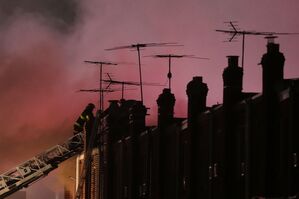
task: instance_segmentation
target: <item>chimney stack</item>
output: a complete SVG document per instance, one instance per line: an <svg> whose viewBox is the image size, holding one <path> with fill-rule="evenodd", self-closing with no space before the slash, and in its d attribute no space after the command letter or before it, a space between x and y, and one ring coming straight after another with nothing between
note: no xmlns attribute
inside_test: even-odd
<svg viewBox="0 0 299 199"><path fill-rule="evenodd" d="M207 84L202 82L204 81L203 80L201 76L195 76L192 81L191 81L187 84L187 88L186 92L188 97L188 126L192 128L194 123L195 125L198 115L206 110L206 101L208 90Z"/></svg>
<svg viewBox="0 0 299 199"><path fill-rule="evenodd" d="M110 104L107 110L108 112L107 120L106 120L108 125L110 137L112 141L114 141L120 139L122 131L122 129L117 125L119 122L120 108L119 110L118 100L109 100Z"/></svg>
<svg viewBox="0 0 299 199"><path fill-rule="evenodd" d="M173 121L174 115L174 111L175 99L176 101L174 94L172 94L170 89L166 88L164 88L162 94L160 94L157 100L158 108L158 127L161 128L162 128L172 123Z"/></svg>
<svg viewBox="0 0 299 199"><path fill-rule="evenodd" d="M235 191L236 187L238 187L238 181L235 179L238 179L237 168L235 160L238 160L238 154L236 151L238 144L237 140L239 136L235 134L236 116L236 112L234 112L233 106L237 104L242 98L242 88L243 68L238 66L238 56L227 56L228 60L228 66L224 69L223 74L223 86L224 84L223 93L223 119L224 137L223 142L224 148L224 154L223 169L225 174L224 178L225 194L224 198L237 198L236 195L238 195L238 191Z"/></svg>
<svg viewBox="0 0 299 199"><path fill-rule="evenodd" d="M145 120L147 112L147 108L143 105L141 101L135 101L135 102L129 109L129 124L131 131L132 135L137 135L141 133L145 130L146 125L145 124Z"/></svg>
<svg viewBox="0 0 299 199"><path fill-rule="evenodd" d="M263 94L267 94L276 93L282 85L283 81L283 72L285 59L283 54L279 50L279 44L274 43L274 37L269 37L268 40L267 49L267 53L264 54L262 58L261 63L263 71Z"/></svg>
<svg viewBox="0 0 299 199"><path fill-rule="evenodd" d="M242 86L243 70L242 68L238 66L238 56L227 56L228 60L228 66L224 69L223 74L224 91L223 94L223 104L226 106L230 106L236 103L241 100L242 96Z"/></svg>
<svg viewBox="0 0 299 199"><path fill-rule="evenodd" d="M281 155L285 153L284 149L285 147L282 141L286 135L285 131L281 131L282 127L280 123L280 107L279 102L278 93L282 87L283 81L283 71L285 59L283 54L279 50L279 44L274 43L274 37L268 37L268 41L267 48L267 53L264 54L262 58L261 63L263 71L263 102L264 122L263 131L265 139L264 147L265 155L265 186L264 197L276 197L280 196L283 192L282 184L285 182L282 179L282 174L285 175L283 165L281 164L284 160ZM280 171L281 173L276 172Z"/></svg>

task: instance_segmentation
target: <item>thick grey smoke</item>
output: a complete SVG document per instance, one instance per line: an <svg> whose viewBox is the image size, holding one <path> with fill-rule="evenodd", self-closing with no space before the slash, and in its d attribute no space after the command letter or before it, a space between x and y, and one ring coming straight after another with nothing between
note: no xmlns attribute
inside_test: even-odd
<svg viewBox="0 0 299 199"><path fill-rule="evenodd" d="M92 102L96 99L94 95L87 96L74 92L87 84L85 79L90 79L93 71L84 72L82 64L72 58L76 55L71 51L77 47L69 41L75 33L77 26L80 22L80 6L76 0L2 0L0 4L0 122L1 129L0 150L0 174L54 145L62 142L68 137L72 135L72 123L87 103ZM30 198L34 199L42 196L46 187L53 187L52 192L63 186L51 186L58 183L55 175L42 181L39 186L34 186L28 189Z"/></svg>
<svg viewBox="0 0 299 199"><path fill-rule="evenodd" d="M11 20L13 18L17 16L21 17L28 14L32 15L38 18L43 18L48 25L58 29L62 31L68 31L74 26L75 26L80 17L80 9L77 0L2 0L0 3L0 24L3 25L8 24Z"/></svg>

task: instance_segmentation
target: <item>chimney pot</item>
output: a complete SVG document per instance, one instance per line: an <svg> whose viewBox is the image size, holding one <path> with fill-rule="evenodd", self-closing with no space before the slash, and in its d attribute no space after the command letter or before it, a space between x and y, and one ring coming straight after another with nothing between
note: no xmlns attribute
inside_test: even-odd
<svg viewBox="0 0 299 199"><path fill-rule="evenodd" d="M193 79L195 81L203 82L203 80L202 76L194 76Z"/></svg>
<svg viewBox="0 0 299 199"><path fill-rule="evenodd" d="M163 128L173 122L174 114L175 97L174 94L172 94L170 89L168 88L164 88L162 94L160 94L157 100L158 110L158 126L161 128Z"/></svg>
<svg viewBox="0 0 299 199"><path fill-rule="evenodd" d="M227 56L228 60L228 66L231 67L238 67L238 60L239 56L231 55L232 56Z"/></svg>
<svg viewBox="0 0 299 199"><path fill-rule="evenodd" d="M200 76L195 76L192 81L190 81L187 85L186 94L187 92L188 100L188 124L192 129L196 121L198 115L206 110L206 99L208 91L207 83L203 83L203 78Z"/></svg>

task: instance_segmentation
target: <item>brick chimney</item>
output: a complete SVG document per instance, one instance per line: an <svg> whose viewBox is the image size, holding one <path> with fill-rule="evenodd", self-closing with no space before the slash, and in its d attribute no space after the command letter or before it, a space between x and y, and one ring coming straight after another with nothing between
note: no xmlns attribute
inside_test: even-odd
<svg viewBox="0 0 299 199"><path fill-rule="evenodd" d="M203 80L201 76L195 76L192 81L191 81L187 84L187 88L186 92L188 97L188 126L192 128L193 124L195 124L197 119L198 115L206 110L206 101L208 90L207 84L202 82L204 81Z"/></svg>
<svg viewBox="0 0 299 199"><path fill-rule="evenodd" d="M135 101L135 102L129 109L129 122L130 130L132 135L137 135L141 133L145 130L145 120L147 112L147 108L143 105L141 101Z"/></svg>
<svg viewBox="0 0 299 199"><path fill-rule="evenodd" d="M234 104L241 100L242 94L242 86L243 70L242 68L238 66L238 56L227 56L228 60L228 66L224 69L223 74L223 82L224 86L223 97L223 103L225 106L229 106Z"/></svg>
<svg viewBox="0 0 299 199"><path fill-rule="evenodd" d="M234 130L236 123L236 114L234 111L233 106L237 103L242 99L242 87L243 69L238 66L238 56L227 56L228 60L228 66L224 69L223 74L223 109L224 107L223 115L223 119L224 137L223 141L224 149L223 147L224 152L223 171L225 173L224 178L224 184L226 192L224 198L237 198L236 195L238 195L238 191L235 191L236 187L239 185L236 179L238 175L236 171L238 167L235 160L237 160L238 155L236 151L238 135L236 135Z"/></svg>
<svg viewBox="0 0 299 199"><path fill-rule="evenodd" d="M286 176L284 167L282 163L285 160L281 157L286 157L285 150L286 147L281 140L285 140L286 133L283 131L281 131L280 118L280 106L279 102L278 93L281 90L283 82L283 71L285 59L283 54L279 50L279 44L274 43L273 37L270 37L271 40L268 40L267 48L267 52L263 56L261 62L262 67L263 71L263 113L264 117L263 134L265 138L264 148L265 154L265 190L263 196L268 197L276 197L280 196L283 192L283 184L286 183L282 179L283 176ZM276 172L280 170L280 173Z"/></svg>
<svg viewBox="0 0 299 199"><path fill-rule="evenodd" d="M174 94L172 94L170 89L166 88L164 88L162 94L160 94L157 100L158 110L158 127L161 128L167 126L173 122L174 114L175 97Z"/></svg>
<svg viewBox="0 0 299 199"><path fill-rule="evenodd" d="M118 100L110 100L109 102L110 104L107 110L108 114L106 120L109 129L110 139L113 141L115 141L121 138L123 132L120 130L122 130L118 125L119 121L120 109L118 104Z"/></svg>
<svg viewBox="0 0 299 199"><path fill-rule="evenodd" d="M283 73L285 59L284 55L279 50L279 44L274 43L274 40L270 39L272 40L268 40L267 49L267 53L264 54L262 58L261 63L263 71L263 94L277 92L282 85L283 81L283 77L284 71Z"/></svg>

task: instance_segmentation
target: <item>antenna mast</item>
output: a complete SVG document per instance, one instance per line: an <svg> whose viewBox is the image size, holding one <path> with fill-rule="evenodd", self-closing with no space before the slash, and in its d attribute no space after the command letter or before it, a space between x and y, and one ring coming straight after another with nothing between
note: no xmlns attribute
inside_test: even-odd
<svg viewBox="0 0 299 199"><path fill-rule="evenodd" d="M118 65L115 63L110 62L98 61L83 61L86 63L99 65L100 67L100 88L99 90L100 94L100 98L99 100L100 106L99 108L100 112L104 111L104 97L103 95L104 91L102 87L102 80L103 66L106 65Z"/></svg>
<svg viewBox="0 0 299 199"><path fill-rule="evenodd" d="M146 47L151 47L166 46L164 47L171 46L179 46L181 45L176 45L176 43L136 43L138 44L134 44L126 46L121 46L108 49L105 50L111 50L128 49L136 49L137 51L138 58L139 70L139 78L141 101L143 104L143 87L142 76L141 61L140 50Z"/></svg>
<svg viewBox="0 0 299 199"><path fill-rule="evenodd" d="M193 55L183 55L167 54L161 54L157 55L154 55L150 57L159 58L168 58L168 72L167 76L169 83L169 88L171 91L171 80L172 76L171 69L171 59L174 58L186 58L203 59L208 59L210 58L205 58L197 57Z"/></svg>
<svg viewBox="0 0 299 199"><path fill-rule="evenodd" d="M290 35L299 34L299 33L290 33L272 32L264 32L252 31L240 30L236 24L234 23L238 23L235 21L231 21L227 22L224 22L229 24L230 28L231 29L227 30L219 29L215 31L220 32L231 35L231 37L228 41L228 42L232 42L236 35L242 35L242 68L244 68L244 60L245 42L245 35L254 35L259 36L257 35L266 36L284 35Z"/></svg>

